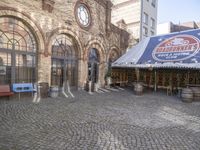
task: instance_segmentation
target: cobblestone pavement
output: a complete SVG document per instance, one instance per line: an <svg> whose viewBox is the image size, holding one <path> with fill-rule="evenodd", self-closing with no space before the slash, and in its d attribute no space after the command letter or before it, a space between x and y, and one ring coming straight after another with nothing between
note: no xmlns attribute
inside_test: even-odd
<svg viewBox="0 0 200 150"><path fill-rule="evenodd" d="M200 102L186 103L181 102L178 98L172 96L168 96L164 93L153 93L149 92L141 96L135 96L131 90L117 90L117 91L97 93L90 95L86 91L81 91L74 93L75 99L70 98L66 99L62 98L54 99L49 98L41 100L39 103L34 103L30 100L25 99L21 100L0 100L0 150L86 150L170 150L200 150Z"/></svg>

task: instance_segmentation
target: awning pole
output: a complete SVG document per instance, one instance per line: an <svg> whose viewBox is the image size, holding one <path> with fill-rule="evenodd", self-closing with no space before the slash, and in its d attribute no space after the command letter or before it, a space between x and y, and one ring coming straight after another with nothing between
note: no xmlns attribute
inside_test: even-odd
<svg viewBox="0 0 200 150"><path fill-rule="evenodd" d="M157 89L157 77L156 79L157 73L155 69L154 72L154 77L155 75L154 80L154 90L156 93Z"/></svg>
<svg viewBox="0 0 200 150"><path fill-rule="evenodd" d="M140 75L140 71L139 68L135 68L136 76L137 84L139 81Z"/></svg>
<svg viewBox="0 0 200 150"><path fill-rule="evenodd" d="M188 83L186 84L190 84L189 79L190 81L190 73L188 69L187 75L188 73L187 77L188 77L187 81Z"/></svg>

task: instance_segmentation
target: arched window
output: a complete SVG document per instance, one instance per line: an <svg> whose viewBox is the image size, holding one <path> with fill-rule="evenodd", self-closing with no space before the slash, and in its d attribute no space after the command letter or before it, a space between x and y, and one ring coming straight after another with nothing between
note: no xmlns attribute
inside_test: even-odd
<svg viewBox="0 0 200 150"><path fill-rule="evenodd" d="M68 81L70 86L72 87L76 87L77 86L78 74L78 57L74 40L68 36L64 34L60 34L62 35L58 35L53 41L52 46L52 58L51 85L55 85L61 87L62 87L64 82Z"/></svg>
<svg viewBox="0 0 200 150"><path fill-rule="evenodd" d="M97 49L93 48L91 49L90 50L88 56L88 80L94 82L92 83L97 83L98 81L99 64L99 57Z"/></svg>
<svg viewBox="0 0 200 150"><path fill-rule="evenodd" d="M35 71L36 63L36 48L37 50L36 42L35 38L31 31L21 20L11 17L1 17L0 20L0 56L3 60L4 64L3 67L5 68L6 72L4 75L0 75L0 84L6 84L22 82L35 82L36 80L36 69Z"/></svg>
<svg viewBox="0 0 200 150"><path fill-rule="evenodd" d="M112 49L110 55L109 54L108 66L111 67L111 64L118 59L119 55L117 51L114 49Z"/></svg>

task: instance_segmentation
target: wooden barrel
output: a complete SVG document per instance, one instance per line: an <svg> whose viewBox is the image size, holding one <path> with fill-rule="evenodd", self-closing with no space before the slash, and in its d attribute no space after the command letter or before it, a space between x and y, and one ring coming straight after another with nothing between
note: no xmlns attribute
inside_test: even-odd
<svg viewBox="0 0 200 150"><path fill-rule="evenodd" d="M183 102L192 102L193 98L193 93L192 89L188 88L183 88L182 90L181 97Z"/></svg>
<svg viewBox="0 0 200 150"><path fill-rule="evenodd" d="M143 85L140 83L136 83L134 86L134 90L136 95L142 95L143 93Z"/></svg>
<svg viewBox="0 0 200 150"><path fill-rule="evenodd" d="M48 97L49 89L49 84L46 82L43 82L39 83L40 90L40 94L41 98L47 98Z"/></svg>
<svg viewBox="0 0 200 150"><path fill-rule="evenodd" d="M89 82L88 80L85 84L85 90L88 91L89 91Z"/></svg>
<svg viewBox="0 0 200 150"><path fill-rule="evenodd" d="M191 87L193 94L193 100L196 101L200 101L200 88L198 87Z"/></svg>

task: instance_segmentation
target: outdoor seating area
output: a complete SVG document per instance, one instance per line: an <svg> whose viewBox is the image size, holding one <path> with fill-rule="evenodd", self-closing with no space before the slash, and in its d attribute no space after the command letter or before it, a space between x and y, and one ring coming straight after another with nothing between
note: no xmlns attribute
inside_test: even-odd
<svg viewBox="0 0 200 150"><path fill-rule="evenodd" d="M191 70L190 72L184 70L166 69L155 70L143 69L139 70L127 68L128 69L113 68L112 71L112 75L113 77L118 76L118 80L112 79L112 86L131 86L135 93L138 93L138 89L140 92L139 96L143 92L148 89L152 89L152 91L165 91L166 95L170 96L174 95L183 99L183 101L187 101L189 102L196 101L200 101L200 73L195 70ZM126 83L125 85L117 84L119 83ZM186 89L188 89L192 92L186 92Z"/></svg>
<svg viewBox="0 0 200 150"><path fill-rule="evenodd" d="M24 98L24 96L28 98L29 97L34 96L34 93L36 93L42 98L46 98L50 95L49 93L50 91L48 83L40 82L42 83L14 83L10 85L0 85L0 97L4 98L5 97L13 97L15 100L18 96L18 100L20 100L22 95Z"/></svg>
<svg viewBox="0 0 200 150"><path fill-rule="evenodd" d="M199 49L194 46L200 44L196 40L199 36L199 29L187 31L180 32L157 36L148 37L140 42L135 46L131 48L122 56L112 63L112 71L113 77L117 76L119 80L113 82L122 82L126 80L130 83L140 83L140 86L147 88L152 88L155 92L159 90L165 90L168 96L175 95L182 97L183 101L188 102L199 100L200 94L200 56ZM138 84L135 85L138 87Z"/></svg>
<svg viewBox="0 0 200 150"><path fill-rule="evenodd" d="M111 85L114 86L118 85L119 86L127 86L128 82L128 79L127 70L123 69L125 70L116 69L113 71L112 69L111 78Z"/></svg>

